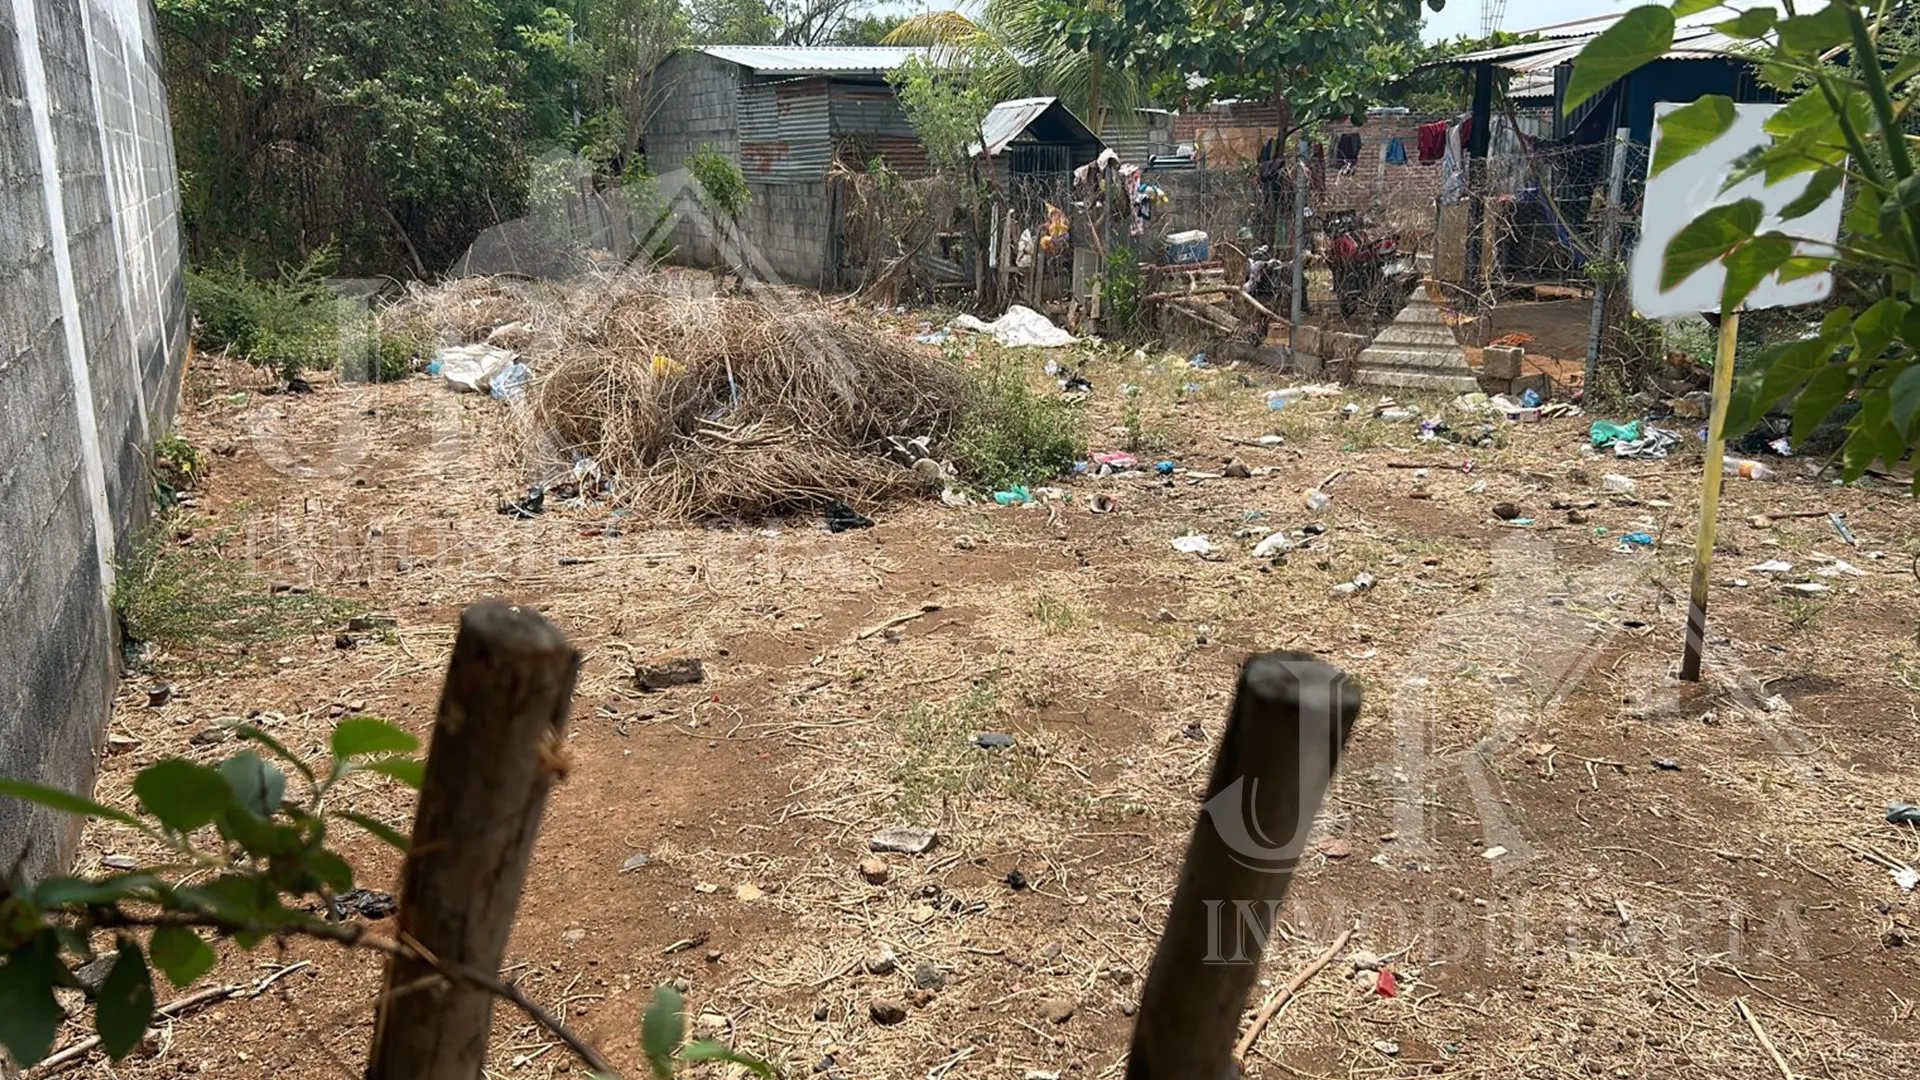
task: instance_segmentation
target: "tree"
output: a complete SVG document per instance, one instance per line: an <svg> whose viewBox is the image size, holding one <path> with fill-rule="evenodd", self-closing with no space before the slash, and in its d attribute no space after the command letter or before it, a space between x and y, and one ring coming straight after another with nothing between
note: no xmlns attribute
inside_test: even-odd
<svg viewBox="0 0 1920 1080"><path fill-rule="evenodd" d="M855 46L880 46L890 34L908 21L908 17L900 14L879 14L869 13L847 20L833 36L832 44Z"/></svg>
<svg viewBox="0 0 1920 1080"><path fill-rule="evenodd" d="M1108 118L1144 103L1143 84L1129 67L1116 65L1096 50L1072 46L1056 33L1050 0L987 0L977 21L957 11L936 11L906 20L883 40L886 44L930 47L940 62L965 69L991 100L1036 96L1056 96L1096 131L1102 130Z"/></svg>
<svg viewBox="0 0 1920 1080"><path fill-rule="evenodd" d="M1858 479L1877 456L1891 466L1920 440L1920 180L1904 115L1920 66L1900 9L1883 2L1871 17L1846 2L1783 15L1769 7L1727 10L1718 30L1742 41L1763 76L1772 85L1806 87L1765 124L1772 142L1726 179L1727 187L1757 176L1770 185L1798 177L1809 187L1782 212L1788 228L1760 232L1764 208L1753 198L1709 210L1679 232L1664 252L1661 284L1669 289L1714 261L1727 270L1720 311L1733 313L1762 280L1775 273L1788 280L1833 270L1848 293L1799 339L1768 346L1750 371L1743 372L1726 421L1730 432L1745 432L1770 408L1791 401L1795 440L1802 439L1848 402L1857 403L1840 454L1845 479ZM1717 6L1697 0L1678 0L1671 6L1636 7L1587 45L1575 63L1565 94L1568 109L1671 48L1677 16L1699 14ZM1734 102L1712 94L1663 116L1656 174L1722 135L1734 123ZM1796 223L1845 185L1849 202L1837 242L1806 238L1791 231Z"/></svg>
<svg viewBox="0 0 1920 1080"><path fill-rule="evenodd" d="M572 115L567 103L576 55L552 49L561 17L533 6L440 4L393 7L360 0L159 0L156 8L168 75L188 237L196 262L235 252L261 267L337 242L343 272L382 272L410 264L418 274L450 263L483 227L518 213L525 199L527 144L533 137L556 137Z"/></svg>
<svg viewBox="0 0 1920 1080"><path fill-rule="evenodd" d="M1280 111L1282 133L1320 120L1361 115L1383 88L1409 68L1417 52L1418 0L1254 0L1250 3L1206 0L1030 0L1042 9L1041 23L1062 48L1083 52L1096 62L1096 70L1128 70L1149 78L1155 100L1197 103L1223 98L1249 98L1273 102Z"/></svg>

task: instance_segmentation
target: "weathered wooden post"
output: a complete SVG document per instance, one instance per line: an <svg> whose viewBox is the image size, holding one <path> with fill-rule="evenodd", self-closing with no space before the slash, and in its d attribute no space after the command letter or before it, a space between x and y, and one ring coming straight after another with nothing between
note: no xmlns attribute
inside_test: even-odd
<svg viewBox="0 0 1920 1080"><path fill-rule="evenodd" d="M403 871L396 937L415 945L448 969L462 968L493 976L500 968L551 784L560 770L569 708L581 658L558 630L535 610L489 599L464 610L439 704L410 849ZM426 961L395 957L388 965L367 1072L368 1080L476 1080L485 1059L494 995L487 990L447 980Z"/></svg>
<svg viewBox="0 0 1920 1080"><path fill-rule="evenodd" d="M1254 656L1243 666L1230 718L1219 747L1207 791L1207 804L1193 830L1165 927L1144 987L1128 1060L1127 1080L1231 1080L1237 1073L1231 1052L1271 926L1361 704L1361 689L1336 668L1306 653L1278 651ZM1239 950L1243 927L1254 939L1251 957Z"/></svg>

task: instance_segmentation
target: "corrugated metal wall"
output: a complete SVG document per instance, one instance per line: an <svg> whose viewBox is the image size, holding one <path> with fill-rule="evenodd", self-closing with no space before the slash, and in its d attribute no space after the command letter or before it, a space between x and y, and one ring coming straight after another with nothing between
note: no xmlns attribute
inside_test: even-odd
<svg viewBox="0 0 1920 1080"><path fill-rule="evenodd" d="M821 180L831 161L829 82L825 77L746 82L741 86L739 104L740 165L748 180L795 183Z"/></svg>
<svg viewBox="0 0 1920 1080"><path fill-rule="evenodd" d="M831 127L835 154L849 167L863 169L876 158L883 159L889 168L908 177L924 176L929 172L927 153L899 105L894 89L886 84L837 81L831 87Z"/></svg>

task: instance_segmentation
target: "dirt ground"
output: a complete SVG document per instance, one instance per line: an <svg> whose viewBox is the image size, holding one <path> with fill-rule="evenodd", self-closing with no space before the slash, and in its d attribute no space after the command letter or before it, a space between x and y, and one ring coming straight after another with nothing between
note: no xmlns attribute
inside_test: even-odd
<svg viewBox="0 0 1920 1080"><path fill-rule="evenodd" d="M145 675L124 682L98 797L128 806L134 770L165 755L220 759L219 722L250 716L302 753L321 753L333 717L357 709L426 735L460 609L487 595L539 606L587 655L572 716L571 774L550 801L505 975L639 1076L638 1017L655 983L680 979L700 1030L771 1058L790 1076L1114 1078L1241 658L1276 646L1316 651L1364 684L1367 704L1261 973L1264 996L1347 928L1395 974L1394 997L1342 959L1311 980L1265 1031L1246 1067L1259 1076L1752 1077L1779 1075L1737 1001L1800 1077L1911 1078L1920 1042L1914 904L1881 863L1920 859L1920 832L1883 823L1888 800L1920 801L1920 506L1895 482L1836 487L1796 458L1772 482L1729 480L1723 497L1705 681L1676 682L1700 477L1698 449L1655 462L1585 453L1586 417L1515 426L1423 401L1468 434L1494 423L1495 447L1417 440L1414 425L1368 419L1375 395L1303 399L1269 412L1261 370L1189 371L1169 360L1090 353L1092 447L1114 445L1125 383L1140 384L1146 433L1189 475L1076 478L1042 506L873 507L877 528L829 535L815 519L674 529L591 505L515 521L495 508L524 489L511 410L422 376L380 388L321 386L311 396L263 396L253 372L201 359L190 373L180 429L213 463L175 540L250 558L266 577L397 619L397 630L336 647L337 623L248 651L217 643L154 659L176 690L164 707L148 708ZM226 945L209 983L258 980L299 962L267 988L170 1023L119 1066L92 1058L68 1075L359 1077L381 974L375 957L303 942L248 952ZM563 1046L502 1004L491 1043L490 1077L578 1075ZM900 823L938 829L938 844L872 884L857 871L873 832ZM651 694L633 688L633 662L672 649L704 657L709 682ZM360 837L346 847L364 886L395 888L396 856ZM406 829L409 793L366 779L353 807ZM141 850L124 832L93 828L78 869ZM1325 527L1271 566L1249 551L1269 531ZM1216 557L1178 553L1170 539L1204 532ZM907 1003L903 1022L873 1021L873 998ZM940 608L870 637L858 632L930 603ZM1859 543L1844 542L1827 519L1782 513L1840 511ZM1346 598L1331 590L1365 570L1377 583ZM969 744L986 730L1016 737L1004 751ZM1117 513L1089 513L1092 492L1115 495ZM1781 575L1745 569L1772 558L1795 564ZM1232 455L1256 475L1217 476Z"/></svg>

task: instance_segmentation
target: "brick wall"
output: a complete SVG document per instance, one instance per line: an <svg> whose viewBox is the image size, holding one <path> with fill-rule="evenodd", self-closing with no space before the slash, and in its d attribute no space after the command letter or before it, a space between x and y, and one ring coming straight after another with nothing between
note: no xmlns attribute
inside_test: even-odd
<svg viewBox="0 0 1920 1080"><path fill-rule="evenodd" d="M116 668L116 636L106 598L113 567L148 514L145 449L170 418L186 335L172 152L151 7L136 0L0 0L0 605L9 615L0 636L0 774L86 791L91 782L93 752L104 730ZM44 873L63 864L78 833L76 820L0 800L0 861L10 865L25 850L28 873Z"/></svg>

